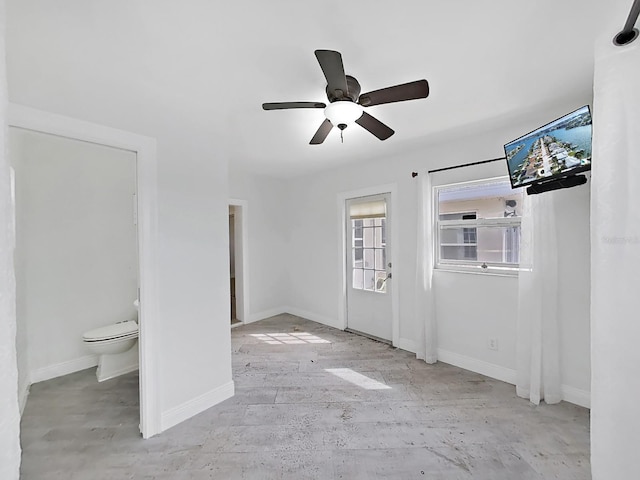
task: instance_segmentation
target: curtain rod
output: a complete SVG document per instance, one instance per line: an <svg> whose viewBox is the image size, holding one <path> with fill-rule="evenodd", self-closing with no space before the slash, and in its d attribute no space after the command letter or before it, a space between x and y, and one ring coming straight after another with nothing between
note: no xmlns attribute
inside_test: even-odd
<svg viewBox="0 0 640 480"><path fill-rule="evenodd" d="M455 169L472 166L503 160L506 160L506 157L500 157L498 158L490 159L481 161L464 164L436 169L427 171L429 174L443 171ZM412 178L418 177L418 172L412 172Z"/></svg>
<svg viewBox="0 0 640 480"><path fill-rule="evenodd" d="M621 31L614 37L613 42L617 46L622 46L633 42L638 36L639 32L634 26L640 13L640 0L634 0L628 17L622 31Z"/></svg>

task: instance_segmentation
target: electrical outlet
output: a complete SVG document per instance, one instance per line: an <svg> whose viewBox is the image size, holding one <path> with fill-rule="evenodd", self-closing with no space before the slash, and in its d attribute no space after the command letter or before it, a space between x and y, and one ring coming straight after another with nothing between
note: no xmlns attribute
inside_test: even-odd
<svg viewBox="0 0 640 480"><path fill-rule="evenodd" d="M489 338L487 343L488 349L495 350L497 351L498 349L498 342L497 338Z"/></svg>

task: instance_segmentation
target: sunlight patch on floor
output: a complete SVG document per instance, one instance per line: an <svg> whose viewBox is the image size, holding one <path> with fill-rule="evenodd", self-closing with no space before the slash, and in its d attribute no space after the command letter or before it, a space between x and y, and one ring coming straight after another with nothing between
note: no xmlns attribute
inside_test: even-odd
<svg viewBox="0 0 640 480"><path fill-rule="evenodd" d="M324 370L338 377L362 388L369 390L378 390L391 389L391 387L355 371L349 368L333 368Z"/></svg>
<svg viewBox="0 0 640 480"><path fill-rule="evenodd" d="M268 344L274 345L283 344L293 345L298 344L330 344L331 342L315 335L305 332L292 332L290 333L281 333L259 334L250 334L250 336L254 337Z"/></svg>

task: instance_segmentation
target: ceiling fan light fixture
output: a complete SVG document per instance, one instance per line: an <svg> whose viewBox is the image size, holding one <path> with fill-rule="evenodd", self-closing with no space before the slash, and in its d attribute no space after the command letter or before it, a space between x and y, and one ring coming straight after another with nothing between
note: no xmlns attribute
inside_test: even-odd
<svg viewBox="0 0 640 480"><path fill-rule="evenodd" d="M327 119L335 126L352 124L362 116L363 112L363 107L351 101L346 100L342 101L336 101L330 104L325 108L324 113Z"/></svg>

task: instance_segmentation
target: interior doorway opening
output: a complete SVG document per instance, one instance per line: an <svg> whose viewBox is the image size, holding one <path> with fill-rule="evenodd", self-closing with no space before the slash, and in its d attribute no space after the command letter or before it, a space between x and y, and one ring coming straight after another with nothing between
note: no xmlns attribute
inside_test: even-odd
<svg viewBox="0 0 640 480"><path fill-rule="evenodd" d="M247 206L246 201L240 200L229 200L229 262L230 300L230 323L232 328L245 324L248 311L247 305L248 295L246 269L248 260L246 244L247 240L247 228L246 224L247 210Z"/></svg>
<svg viewBox="0 0 640 480"><path fill-rule="evenodd" d="M157 268L158 245L157 214L157 141L152 138L14 104L9 104L8 126L134 152L136 156L137 225L139 277L139 295L140 303L138 315L139 377L140 430L144 438L149 438L161 432L161 425L157 375L156 353L159 335L158 325L155 321L158 315Z"/></svg>
<svg viewBox="0 0 640 480"><path fill-rule="evenodd" d="M137 155L135 151L10 125L9 132L10 159L13 175L14 226L16 237L14 255L16 282L16 345L21 413L25 405L31 385L92 368L99 383L139 370L138 316L140 273L138 232Z"/></svg>

